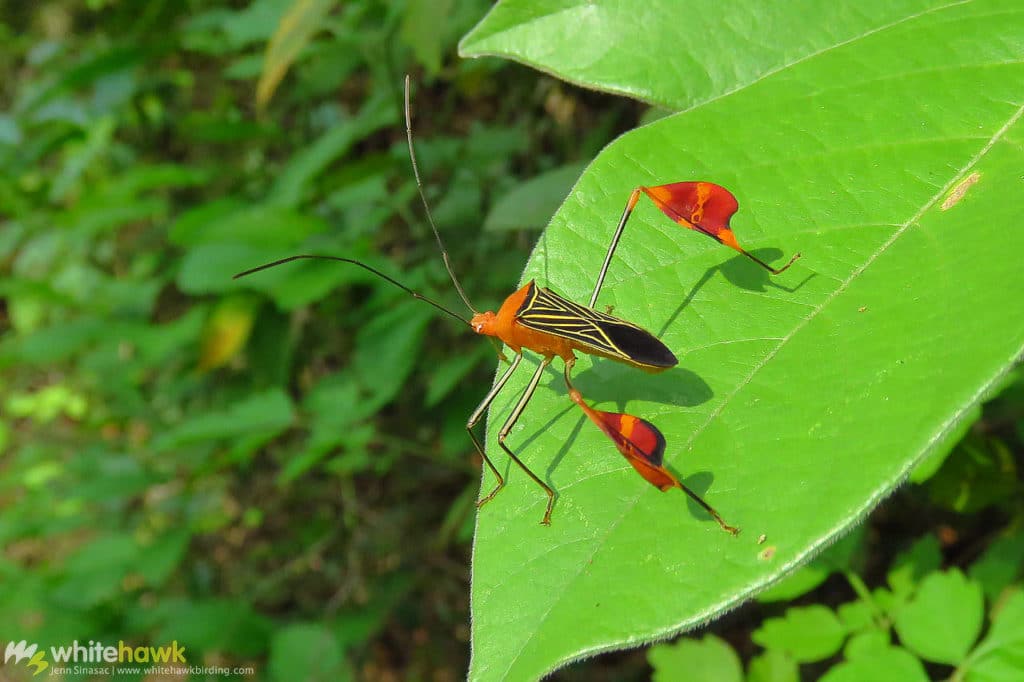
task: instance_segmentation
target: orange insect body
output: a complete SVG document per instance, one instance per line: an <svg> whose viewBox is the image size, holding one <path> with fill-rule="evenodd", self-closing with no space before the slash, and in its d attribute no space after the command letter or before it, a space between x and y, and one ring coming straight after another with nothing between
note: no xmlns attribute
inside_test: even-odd
<svg viewBox="0 0 1024 682"><path fill-rule="evenodd" d="M557 356L567 361L574 357L573 350L575 345L572 340L528 328L518 323L517 315L534 283L532 280L508 297L496 313L489 311L475 314L469 322L476 333L497 338L507 345L514 352L519 354L524 347L548 358Z"/></svg>
<svg viewBox="0 0 1024 682"><path fill-rule="evenodd" d="M572 303L547 289L541 289L531 280L507 298L496 313L490 311L475 314L469 322L476 333L497 338L510 347L518 355L524 347L550 359L557 356L569 364L575 360L574 351L606 358L636 367L650 373L658 373L675 366L678 361L668 348L648 332L626 321Z"/></svg>

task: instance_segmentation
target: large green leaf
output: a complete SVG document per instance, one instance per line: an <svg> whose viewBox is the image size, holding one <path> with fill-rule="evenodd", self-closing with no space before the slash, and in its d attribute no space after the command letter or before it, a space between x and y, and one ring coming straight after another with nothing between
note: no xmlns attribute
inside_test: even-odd
<svg viewBox="0 0 1024 682"><path fill-rule="evenodd" d="M875 28L850 19L800 27L826 43L783 62L763 61L755 79L736 78L703 104L622 136L594 161L546 230L524 274L574 300L586 302L614 224L632 187L700 178L729 186L743 206L733 223L741 242L772 263L798 249L805 257L774 280L732 251L666 220L646 199L637 208L598 304L655 332L681 358L680 367L654 377L607 360L580 359L575 372L577 386L596 407L643 416L663 431L668 444L665 462L744 533L730 538L679 492L661 493L642 481L567 398L559 367L548 372L508 442L559 494L551 527L539 526L546 496L515 467L508 466L508 487L479 513L473 564L473 654L470 675L477 679L530 679L580 656L670 636L734 607L837 538L881 500L936 446L1020 354L1024 343L1021 207L1024 128L1024 11L1015 0L982 0L939 6L923 3L892 16L888 3L858 3L855 16L885 16ZM607 35L568 34L573 54L555 51L547 69L567 76L598 41L607 61L629 62L644 50L648 68L632 70L630 83L659 88L653 101L680 103L695 86L692 71L676 71L665 81L649 66L714 46L715 74L734 69L732 45L740 34L776 54L789 35L756 30L796 11L749 2L736 9L746 21L691 27L711 15L678 11L672 30L640 22L651 29L640 36L623 25ZM505 461L494 439L536 361L533 355L492 407L487 446L501 467ZM519 60L545 36L523 28L513 44ZM654 16L677 3L643 2L644 17Z"/></svg>
<svg viewBox="0 0 1024 682"><path fill-rule="evenodd" d="M932 0L904 0L851 3L795 0L767 8L764 3L705 0L643 2L639 5L631 0L499 0L490 13L460 42L460 54L465 57L502 56L554 74L570 82L630 96L671 109L688 108L728 94L821 53L907 21L909 17L933 11L955 3Z"/></svg>

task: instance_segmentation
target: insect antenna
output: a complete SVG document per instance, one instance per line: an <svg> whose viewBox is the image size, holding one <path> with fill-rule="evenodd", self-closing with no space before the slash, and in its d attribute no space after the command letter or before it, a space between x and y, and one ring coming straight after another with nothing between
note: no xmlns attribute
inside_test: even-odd
<svg viewBox="0 0 1024 682"><path fill-rule="evenodd" d="M424 207L427 218L441 252L445 267L459 295L466 305L474 314L478 313L477 309L472 305L463 289L452 268L448 252L445 245L433 220L429 205L427 201L421 180L414 148L411 117L410 94L410 77L407 73L405 78L404 91L404 108L408 148L418 192Z"/></svg>
<svg viewBox="0 0 1024 682"><path fill-rule="evenodd" d="M338 261L353 264L387 281L408 293L414 298L426 302L441 311L469 326L470 322L463 317L437 302L413 290L380 271L358 260L341 257L310 254L303 254L289 257L261 265L239 273L233 276L234 280L277 266L300 259L314 259Z"/></svg>

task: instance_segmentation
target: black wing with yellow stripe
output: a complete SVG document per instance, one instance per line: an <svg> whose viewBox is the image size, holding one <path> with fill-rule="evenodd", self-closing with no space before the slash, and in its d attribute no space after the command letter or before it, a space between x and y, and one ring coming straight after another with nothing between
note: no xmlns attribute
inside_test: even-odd
<svg viewBox="0 0 1024 682"><path fill-rule="evenodd" d="M526 296L516 315L518 322L527 328L575 341L582 345L595 354L625 361L639 366L664 369L675 366L679 361L661 341L645 330L631 323L570 301L532 282Z"/></svg>

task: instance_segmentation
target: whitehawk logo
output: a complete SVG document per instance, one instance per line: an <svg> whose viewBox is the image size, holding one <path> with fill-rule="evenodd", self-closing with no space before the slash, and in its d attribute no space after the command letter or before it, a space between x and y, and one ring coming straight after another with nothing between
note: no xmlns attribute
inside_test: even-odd
<svg viewBox="0 0 1024 682"><path fill-rule="evenodd" d="M45 650L38 650L38 645L34 643L30 645L27 641L23 640L18 642L9 642L6 648L4 658L4 664L8 663L12 658L16 664L28 658L26 665L35 668L33 675L37 675L43 672L50 665L45 659Z"/></svg>

